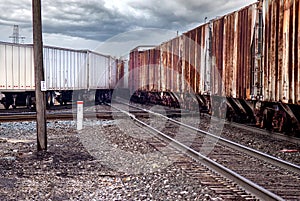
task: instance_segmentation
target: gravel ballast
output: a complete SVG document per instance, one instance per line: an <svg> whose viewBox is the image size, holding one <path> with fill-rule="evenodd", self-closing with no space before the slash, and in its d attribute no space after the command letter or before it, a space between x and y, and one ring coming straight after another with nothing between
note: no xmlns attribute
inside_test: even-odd
<svg viewBox="0 0 300 201"><path fill-rule="evenodd" d="M155 148L146 143L143 139L137 139L131 135L122 134L114 121L99 121L89 122L93 126L88 125L85 131L77 132L75 123L72 121L47 121L48 137L48 151L36 153L36 127L35 122L14 122L0 123L0 200L224 200L207 184L205 184L191 176L189 172L176 163L164 164L168 156L162 154ZM133 169L126 171L130 166L118 169L107 162L105 150L101 149L101 155L95 155L96 151L86 147L87 142L82 136L86 132L90 133L104 131L107 136L106 140L110 141L112 147L117 148L134 155L152 153L153 159L149 157L145 160L134 160L128 164L136 163L131 167L138 167L140 162L146 168L134 174ZM156 154L160 157L158 161Z"/></svg>

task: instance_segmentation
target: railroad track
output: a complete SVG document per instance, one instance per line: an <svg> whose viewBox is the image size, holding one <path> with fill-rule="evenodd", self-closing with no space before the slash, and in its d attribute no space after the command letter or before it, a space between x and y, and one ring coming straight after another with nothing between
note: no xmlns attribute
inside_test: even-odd
<svg viewBox="0 0 300 201"><path fill-rule="evenodd" d="M300 142L300 138L295 137L280 133L277 132L267 131L264 129L259 128L252 126L241 124L233 122L225 122L225 124L238 128L239 128L253 132L259 133L264 135L267 136L281 140L289 141L290 142L299 144Z"/></svg>
<svg viewBox="0 0 300 201"><path fill-rule="evenodd" d="M4 110L0 111L0 121L5 122L14 121L18 121L35 120L36 118L36 112L30 111L32 110L21 108L23 109L13 110ZM86 107L88 111L84 111L84 118L110 119L116 117L118 118L122 116L120 112L116 111L111 111L110 107L108 107L104 105L100 106L96 106ZM56 108L53 110L47 110L47 114L46 115L47 119L51 120L52 119L70 119L68 120L76 119L77 114L71 106L66 106L64 107L60 107ZM143 111L135 109L136 110L131 110L130 112L137 116L147 118L150 114L145 111ZM183 115L185 115L176 110L170 110L169 112L169 116L176 117ZM64 110L65 111L60 111L60 109Z"/></svg>
<svg viewBox="0 0 300 201"><path fill-rule="evenodd" d="M34 112L30 112L32 113L22 113L4 114L0 114L0 122L19 121L26 121L35 120L36 118L36 113ZM46 114L47 120L60 119L71 120L76 119L76 115L78 114L71 112L65 112L61 113L48 113ZM83 117L86 118L106 119L112 119L113 116L111 111L103 111L99 112L85 112ZM140 113L139 115L141 116L144 114ZM117 115L119 114L115 114L113 115Z"/></svg>
<svg viewBox="0 0 300 201"><path fill-rule="evenodd" d="M182 151L191 157L203 163L210 168L238 184L245 189L263 200L294 200L300 198L300 188L299 184L300 176L300 167L296 165L286 162L268 155L219 137L198 129L174 120L159 114L154 114L153 112L142 109L144 111L157 115L157 124L163 119L167 119L167 125L163 132L151 127L139 118L127 112L123 112L132 118L133 120L154 131L162 138L172 144L178 149ZM192 139L193 140L187 138L191 130L197 132L197 136ZM183 127L187 130L183 133L178 133L178 126ZM201 154L207 150L211 152L206 156ZM211 151L211 145L208 141L215 143L213 148ZM174 135L177 129L176 140L174 139ZM203 142L206 140L205 145Z"/></svg>
<svg viewBox="0 0 300 201"><path fill-rule="evenodd" d="M273 138L279 140L285 140L285 141L297 144L300 144L300 138L296 136L292 136L287 134L280 133L259 128L254 126L237 123L236 122L224 121L224 124L227 125L248 131L258 133L266 136L267 137ZM192 111L185 111L185 115L182 116L192 116L196 114L196 115L199 113ZM212 117L208 114L204 113L200 115L204 117L205 118L210 118ZM135 107L139 108L139 104L135 104L138 105ZM166 109L167 111L167 108Z"/></svg>

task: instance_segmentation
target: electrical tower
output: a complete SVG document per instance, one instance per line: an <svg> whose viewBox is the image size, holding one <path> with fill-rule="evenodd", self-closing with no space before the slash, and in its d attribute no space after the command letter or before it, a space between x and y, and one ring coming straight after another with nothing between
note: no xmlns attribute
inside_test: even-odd
<svg viewBox="0 0 300 201"><path fill-rule="evenodd" d="M19 25L13 25L13 35L8 38L12 38L13 39L13 43L19 44L19 40L21 39L23 44L24 42L25 37L19 35Z"/></svg>

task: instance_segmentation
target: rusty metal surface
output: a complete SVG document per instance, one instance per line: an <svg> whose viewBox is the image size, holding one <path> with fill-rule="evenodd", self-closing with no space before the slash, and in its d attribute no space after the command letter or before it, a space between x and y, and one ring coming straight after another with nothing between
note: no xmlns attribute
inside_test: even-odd
<svg viewBox="0 0 300 201"><path fill-rule="evenodd" d="M116 79L118 83L117 82L118 87L123 88L127 87L125 85L125 76L124 78L125 74L124 75L125 71L125 61L120 59L117 59L116 62L117 70Z"/></svg>
<svg viewBox="0 0 300 201"><path fill-rule="evenodd" d="M250 73L251 71L251 63L252 57L251 50L252 32L253 34L252 25L254 20L253 13L257 6L254 4L245 8L222 17L212 22L213 31L212 44L212 90L212 94L222 95L229 97L250 99L251 83Z"/></svg>
<svg viewBox="0 0 300 201"><path fill-rule="evenodd" d="M147 87L152 91L171 91L179 93L187 92L203 94L223 95L229 97L245 99L259 99L267 101L278 101L294 103L300 102L300 57L299 53L300 43L300 21L299 17L300 5L299 0L270 0L257 2L239 10L213 20L183 34L148 51L139 52L138 57L132 53L131 58L135 57L135 61L130 61L130 65L134 68L142 63L154 65L155 71L150 67L147 71L141 72L140 77L135 80L141 79L157 80L157 84Z"/></svg>
<svg viewBox="0 0 300 201"><path fill-rule="evenodd" d="M279 101L292 103L296 103L300 100L299 93L299 66L300 68L299 61L300 56L299 53L300 42L299 27L300 23L299 14L300 9L299 4L299 0L287 0L285 1L272 0L264 2L265 14L265 28L264 39L265 49L264 53L265 57L264 64L264 74L265 76L263 89L264 89L265 100L272 101Z"/></svg>

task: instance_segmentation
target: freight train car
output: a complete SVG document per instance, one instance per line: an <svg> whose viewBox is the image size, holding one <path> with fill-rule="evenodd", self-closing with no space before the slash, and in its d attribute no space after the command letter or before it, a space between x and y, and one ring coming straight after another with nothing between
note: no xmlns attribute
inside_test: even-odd
<svg viewBox="0 0 300 201"><path fill-rule="evenodd" d="M134 97L141 97L145 100L152 100L151 97L160 94L160 98L167 96L170 101L179 99L195 106L205 107L211 110L214 106L221 107L223 103L221 97L226 97L227 118L234 121L255 123L259 126L279 131L299 133L300 105L300 56L299 52L300 42L299 16L300 6L299 0L280 1L276 0L268 1L259 1L239 10L215 19L158 46L145 50L138 48L132 50L130 54L130 77L129 87L132 94L138 94ZM218 116L222 114L220 107Z"/></svg>
<svg viewBox="0 0 300 201"><path fill-rule="evenodd" d="M53 95L57 94L57 100L62 104L72 100L74 90L76 93L76 99L93 96L91 97L100 103L104 99L109 99L111 92L117 81L117 74L118 66L120 62L112 57L87 50L76 50L56 47L44 46L43 50L44 76L47 92L49 99L49 104L53 104ZM4 95L1 100L1 102L7 110L11 105L15 108L16 106L23 105L30 107L34 105L35 89L34 71L33 48L32 44L17 44L0 42L0 90Z"/></svg>

